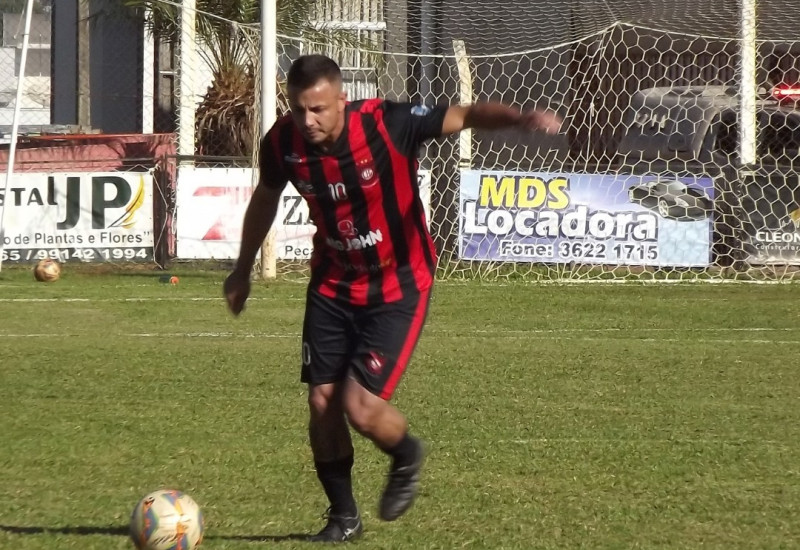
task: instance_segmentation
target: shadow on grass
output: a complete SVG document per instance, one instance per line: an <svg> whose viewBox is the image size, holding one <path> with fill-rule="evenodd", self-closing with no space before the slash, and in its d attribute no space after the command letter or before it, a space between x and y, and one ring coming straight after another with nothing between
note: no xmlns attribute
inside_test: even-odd
<svg viewBox="0 0 800 550"><path fill-rule="evenodd" d="M280 535L218 535L204 536L204 540L221 540L263 542L275 542L292 540L303 541L307 541L311 535L310 534L306 534L292 533L294 534Z"/></svg>
<svg viewBox="0 0 800 550"><path fill-rule="evenodd" d="M65 535L92 535L129 536L129 529L128 525L120 526L72 526L56 527L0 525L0 532L22 535L60 534ZM292 534L283 535L205 535L204 540L235 540L261 542L274 542L292 540L306 541L311 534L292 533Z"/></svg>
<svg viewBox="0 0 800 550"><path fill-rule="evenodd" d="M129 528L127 525L123 526L75 526L53 527L29 526L18 526L0 525L0 531L15 534L29 535L44 534L86 535L129 535Z"/></svg>

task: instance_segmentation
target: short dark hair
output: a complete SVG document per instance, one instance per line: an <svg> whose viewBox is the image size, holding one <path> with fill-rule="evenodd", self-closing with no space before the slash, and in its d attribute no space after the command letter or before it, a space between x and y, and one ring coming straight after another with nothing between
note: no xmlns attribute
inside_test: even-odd
<svg viewBox="0 0 800 550"><path fill-rule="evenodd" d="M341 82L342 77L340 68L336 62L330 58L326 56L318 54L310 54L299 57L292 63L287 76L287 86L295 89L304 90L310 88L316 84L319 80L324 79L330 82Z"/></svg>

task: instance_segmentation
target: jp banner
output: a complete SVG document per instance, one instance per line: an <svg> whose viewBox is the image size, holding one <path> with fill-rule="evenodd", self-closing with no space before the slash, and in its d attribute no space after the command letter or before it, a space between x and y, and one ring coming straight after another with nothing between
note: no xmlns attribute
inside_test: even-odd
<svg viewBox="0 0 800 550"><path fill-rule="evenodd" d="M714 190L711 178L596 174L532 173L466 170L461 172L459 242L460 257L467 260L628 265L700 267L709 265L710 257Z"/></svg>
<svg viewBox="0 0 800 550"><path fill-rule="evenodd" d="M153 175L145 172L111 172L103 173L16 173L4 192L0 191L0 205L4 210L3 225L1 233L3 240L3 260L13 262L30 262L46 258L62 261L86 261L90 262L119 261L148 262L153 260Z"/></svg>

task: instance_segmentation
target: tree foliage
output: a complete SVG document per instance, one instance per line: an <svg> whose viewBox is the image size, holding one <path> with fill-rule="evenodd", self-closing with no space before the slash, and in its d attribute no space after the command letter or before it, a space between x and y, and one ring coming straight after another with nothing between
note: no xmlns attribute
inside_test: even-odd
<svg viewBox="0 0 800 550"><path fill-rule="evenodd" d="M27 0L0 0L0 13L23 13L27 4ZM43 13L49 10L51 6L51 0L34 0L33 9L34 13Z"/></svg>
<svg viewBox="0 0 800 550"><path fill-rule="evenodd" d="M230 156L251 156L257 123L255 108L256 61L259 57L256 44L249 40L241 28L242 25L257 25L261 19L260 0L196 0L196 35L202 47L199 52L212 71L213 80L197 110L196 123L196 150L199 155ZM176 44L180 44L180 7L158 0L123 0L128 7L136 9L148 8L147 27L158 39ZM307 0L278 0L276 24L281 34L293 36L312 36L320 34L311 22L315 2ZM250 33L251 38L258 33Z"/></svg>

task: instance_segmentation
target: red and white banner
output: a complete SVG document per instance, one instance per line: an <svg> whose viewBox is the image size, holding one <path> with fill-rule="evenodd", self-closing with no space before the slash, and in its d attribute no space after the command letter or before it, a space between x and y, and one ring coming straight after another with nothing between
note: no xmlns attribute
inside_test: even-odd
<svg viewBox="0 0 800 550"><path fill-rule="evenodd" d="M176 254L178 258L191 259L231 259L237 257L241 233L241 222L253 188L253 170L249 168L209 168L179 167L176 192Z"/></svg>
<svg viewBox="0 0 800 550"><path fill-rule="evenodd" d="M181 167L178 172L176 225L177 237L177 257L184 259L234 259L238 257L243 218L255 183L253 168L207 168ZM292 185L287 185L281 198L275 224L275 246L278 260L302 260L310 258L312 250L312 238L317 228L310 222L307 204ZM430 199L431 183L430 172L421 170L419 174L420 193L428 220L430 218Z"/></svg>

